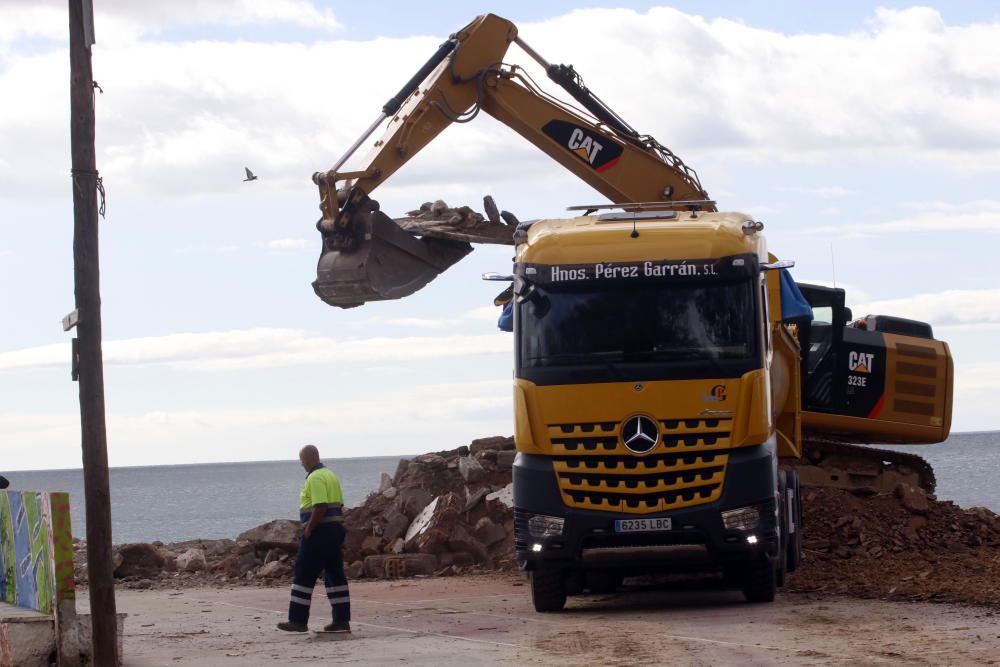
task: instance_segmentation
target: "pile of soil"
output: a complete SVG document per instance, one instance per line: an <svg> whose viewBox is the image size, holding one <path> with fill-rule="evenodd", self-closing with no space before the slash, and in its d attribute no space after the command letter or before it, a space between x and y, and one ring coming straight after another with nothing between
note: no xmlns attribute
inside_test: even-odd
<svg viewBox="0 0 1000 667"><path fill-rule="evenodd" d="M951 502L937 500L912 487L898 487L893 494L858 496L844 489L826 488L803 488L804 560L801 568L790 576L786 590L828 592L860 597L1000 605L1000 517L983 507L964 509Z"/></svg>

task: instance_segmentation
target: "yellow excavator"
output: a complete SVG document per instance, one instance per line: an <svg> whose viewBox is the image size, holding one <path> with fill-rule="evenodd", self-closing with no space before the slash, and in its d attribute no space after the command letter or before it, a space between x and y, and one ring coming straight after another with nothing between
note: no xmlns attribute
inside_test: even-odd
<svg viewBox="0 0 1000 667"><path fill-rule="evenodd" d="M645 572L717 569L752 601L767 601L801 558L799 483L877 492L909 484L933 491L933 471L917 456L867 447L863 443L931 443L945 440L950 430L953 368L948 346L924 323L875 313L856 320L846 306L844 290L795 283L767 247L762 223L742 213L720 213L691 168L654 138L638 132L588 89L572 66L550 64L522 39L513 23L490 13L454 33L386 105L371 126L330 170L313 174L320 194L322 248L313 289L326 303L343 308L411 295L472 250L469 239L515 245L514 272L486 277L511 282L500 298L515 336L515 535L518 560L530 573L536 610L561 610L569 593L613 590L624 576ZM369 195L450 124L472 120L481 110L503 122L614 203L571 207L574 217L521 223L486 200L487 221L457 216L447 225L399 227ZM503 61L514 42L575 102L565 103L543 91L523 68ZM347 171L344 166L383 124L386 128L360 167Z"/></svg>

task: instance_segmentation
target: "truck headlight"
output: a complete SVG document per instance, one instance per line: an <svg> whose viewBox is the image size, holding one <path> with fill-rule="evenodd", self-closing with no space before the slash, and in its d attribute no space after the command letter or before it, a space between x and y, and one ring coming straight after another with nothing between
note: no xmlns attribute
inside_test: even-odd
<svg viewBox="0 0 1000 667"><path fill-rule="evenodd" d="M555 536L561 536L563 531L564 523L564 518L544 515L532 515L528 520L528 526L529 532L532 537L539 538Z"/></svg>
<svg viewBox="0 0 1000 667"><path fill-rule="evenodd" d="M761 521L761 508L758 504L724 511L721 514L725 529L736 529L748 531L757 528Z"/></svg>

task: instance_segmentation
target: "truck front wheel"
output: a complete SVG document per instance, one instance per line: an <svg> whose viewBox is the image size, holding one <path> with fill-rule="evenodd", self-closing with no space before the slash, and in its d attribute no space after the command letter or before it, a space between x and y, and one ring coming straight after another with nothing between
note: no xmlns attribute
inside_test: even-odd
<svg viewBox="0 0 1000 667"><path fill-rule="evenodd" d="M776 567L766 558L761 557L748 565L742 590L747 601L753 603L759 603L772 602L775 598L777 586L777 574Z"/></svg>
<svg viewBox="0 0 1000 667"><path fill-rule="evenodd" d="M537 612L553 612L563 610L566 600L566 592L563 579L563 575L560 570L540 565L530 573L531 592L533 605Z"/></svg>

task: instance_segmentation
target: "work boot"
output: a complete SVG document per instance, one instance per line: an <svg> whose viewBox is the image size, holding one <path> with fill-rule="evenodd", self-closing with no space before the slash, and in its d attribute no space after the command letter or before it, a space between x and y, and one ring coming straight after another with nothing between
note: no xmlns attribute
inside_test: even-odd
<svg viewBox="0 0 1000 667"><path fill-rule="evenodd" d="M350 623L347 621L336 621L324 626L324 631L328 632L347 633L351 633Z"/></svg>
<svg viewBox="0 0 1000 667"><path fill-rule="evenodd" d="M307 632L309 627L305 624L289 621L277 623L277 629L289 632Z"/></svg>

